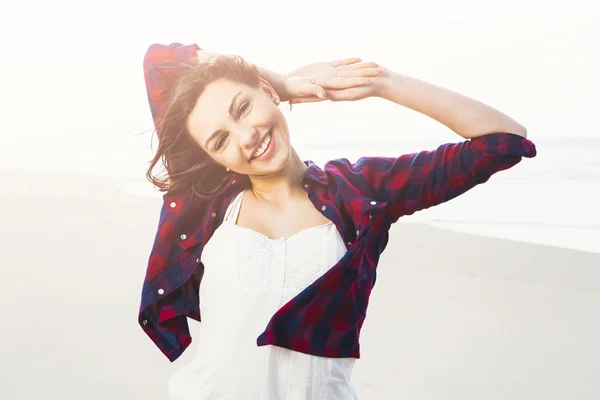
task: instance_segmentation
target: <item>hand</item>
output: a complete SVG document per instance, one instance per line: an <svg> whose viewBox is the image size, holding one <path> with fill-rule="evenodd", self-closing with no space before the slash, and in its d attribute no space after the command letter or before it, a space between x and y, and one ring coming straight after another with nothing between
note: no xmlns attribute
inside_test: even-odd
<svg viewBox="0 0 600 400"><path fill-rule="evenodd" d="M365 85L339 90L326 90L327 99L331 101L355 101L364 99L370 97L381 97L385 89L391 75L392 75L390 71L378 65L379 74L371 78L371 82Z"/></svg>
<svg viewBox="0 0 600 400"><path fill-rule="evenodd" d="M345 92L346 90L357 89L370 84L373 78L381 75L383 71L377 64L369 62L363 62L358 58L350 58L331 62L323 62L311 64L301 68L289 74L285 79L285 87L290 103L297 103L322 101L328 98L327 92L335 96L349 96Z"/></svg>

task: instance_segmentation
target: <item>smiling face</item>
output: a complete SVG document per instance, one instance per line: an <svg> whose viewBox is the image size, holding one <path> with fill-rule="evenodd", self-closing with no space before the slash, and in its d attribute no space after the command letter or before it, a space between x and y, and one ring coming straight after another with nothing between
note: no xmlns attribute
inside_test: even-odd
<svg viewBox="0 0 600 400"><path fill-rule="evenodd" d="M292 152L287 124L283 115L277 106L279 100L276 94L269 85L262 83L256 88L224 78L209 83L202 92L187 120L188 131L195 141L219 164L235 172L253 177L263 177L275 175L286 166L290 159Z"/></svg>

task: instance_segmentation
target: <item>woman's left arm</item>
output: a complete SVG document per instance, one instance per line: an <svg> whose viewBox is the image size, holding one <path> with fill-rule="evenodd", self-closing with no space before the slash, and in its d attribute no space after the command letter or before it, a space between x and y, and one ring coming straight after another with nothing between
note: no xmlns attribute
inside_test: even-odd
<svg viewBox="0 0 600 400"><path fill-rule="evenodd" d="M470 139L496 132L504 132L527 137L527 129L505 114L481 102L453 91L407 76L390 72L376 81L375 95L411 109L428 116L443 124L459 135L466 139Z"/></svg>
<svg viewBox="0 0 600 400"><path fill-rule="evenodd" d="M412 109L436 120L467 140L461 143L445 144L434 150L402 155L396 158L366 157L360 159L349 168L349 178L366 193L371 193L375 199L387 203L386 209L394 222L402 216L446 202L485 182L495 173L513 167L524 157L534 157L536 153L535 145L526 138L527 132L523 126L499 111L471 98L413 78L389 72L382 68L381 76L374 78L372 83L363 87L350 89L344 93L328 91L328 98L339 101L356 100L367 97L380 97Z"/></svg>
<svg viewBox="0 0 600 400"><path fill-rule="evenodd" d="M372 83L363 86L341 91L332 90L327 92L327 98L333 101L352 101L359 100L369 97L380 97L428 116L441 123L462 137L468 139L479 137L490 133L501 132L511 133L523 137L527 137L527 130L522 125L503 113L479 101L447 89L404 75L392 72L374 64L374 68L380 72L372 78ZM339 68L343 70L348 67Z"/></svg>

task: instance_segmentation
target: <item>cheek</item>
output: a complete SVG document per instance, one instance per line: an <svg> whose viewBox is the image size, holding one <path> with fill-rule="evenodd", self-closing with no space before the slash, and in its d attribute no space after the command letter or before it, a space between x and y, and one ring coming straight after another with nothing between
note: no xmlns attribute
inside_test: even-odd
<svg viewBox="0 0 600 400"><path fill-rule="evenodd" d="M235 168L241 165L246 165L247 161L238 143L234 141L230 141L226 149L221 153L215 156L215 160L222 165L231 168Z"/></svg>
<svg viewBox="0 0 600 400"><path fill-rule="evenodd" d="M283 136L289 140L289 132L286 118L284 117L282 113L278 110L279 111L276 116L276 123L282 136Z"/></svg>
<svg viewBox="0 0 600 400"><path fill-rule="evenodd" d="M276 105L271 103L269 107L265 111L263 115L263 124L266 126L275 125L281 130L286 130L282 133L287 133L287 124L284 116L280 109Z"/></svg>
<svg viewBox="0 0 600 400"><path fill-rule="evenodd" d="M254 116L258 124L268 124L277 123L282 119L283 115L280 110L272 101L272 100L265 96L265 98L257 104L257 107L253 111Z"/></svg>

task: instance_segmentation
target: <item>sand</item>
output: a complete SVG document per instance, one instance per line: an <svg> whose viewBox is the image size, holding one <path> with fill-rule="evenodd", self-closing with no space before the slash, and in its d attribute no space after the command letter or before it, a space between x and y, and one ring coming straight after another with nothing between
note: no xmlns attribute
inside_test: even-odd
<svg viewBox="0 0 600 400"><path fill-rule="evenodd" d="M472 400L491 399L599 400L600 388L597 377L600 370L600 255L460 234L401 221L392 228L391 239L381 261L377 281L361 337L362 355L354 370L354 381L361 399L449 399ZM193 348L171 365L136 324L140 292L147 259L157 223L160 199L137 197L121 193L110 180L94 177L26 172L0 172L3 185L0 201L1 278L0 309L2 313L0 395L1 399L112 399L167 399L167 381L170 374L193 356Z"/></svg>

